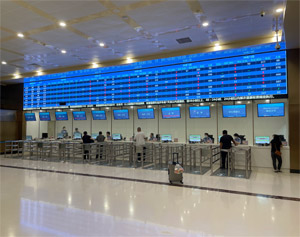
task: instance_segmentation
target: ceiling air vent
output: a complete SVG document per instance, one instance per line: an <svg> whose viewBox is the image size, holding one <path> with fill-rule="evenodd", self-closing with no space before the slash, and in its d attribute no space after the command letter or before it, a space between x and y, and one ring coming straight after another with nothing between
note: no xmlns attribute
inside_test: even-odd
<svg viewBox="0 0 300 237"><path fill-rule="evenodd" d="M176 39L176 41L180 44L192 42L192 40L188 37L184 38Z"/></svg>

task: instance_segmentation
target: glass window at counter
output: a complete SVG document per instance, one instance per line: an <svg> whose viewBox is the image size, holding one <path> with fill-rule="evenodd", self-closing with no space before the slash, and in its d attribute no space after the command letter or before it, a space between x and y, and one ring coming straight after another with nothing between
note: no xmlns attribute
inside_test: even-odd
<svg viewBox="0 0 300 237"><path fill-rule="evenodd" d="M94 120L106 120L106 112L103 110L98 111L94 110L92 110L93 121Z"/></svg>
<svg viewBox="0 0 300 237"><path fill-rule="evenodd" d="M50 112L40 112L39 115L40 121L51 121Z"/></svg>
<svg viewBox="0 0 300 237"><path fill-rule="evenodd" d="M269 104L257 104L257 111L258 117L284 117L285 115L285 108L284 103L273 103Z"/></svg>
<svg viewBox="0 0 300 237"><path fill-rule="evenodd" d="M148 103L173 102L185 100L189 102L206 99L211 100L218 98L229 98L254 99L279 97L287 94L286 54L284 50L274 50L274 44L267 44L234 49L173 57L103 68L80 70L28 78L24 78L24 109L39 108L54 108L62 106L83 106L104 104L109 105L147 102ZM282 49L286 48L282 44Z"/></svg>
<svg viewBox="0 0 300 237"><path fill-rule="evenodd" d="M137 109L138 119L154 119L155 117L154 113L154 109L152 108L147 108L143 109Z"/></svg>
<svg viewBox="0 0 300 237"><path fill-rule="evenodd" d="M210 118L210 106L201 106L197 107L189 107L189 114L190 118Z"/></svg>
<svg viewBox="0 0 300 237"><path fill-rule="evenodd" d="M237 118L246 117L247 115L246 110L246 106L245 104L243 105L224 105L222 106L223 112L223 117L226 118Z"/></svg>
<svg viewBox="0 0 300 237"><path fill-rule="evenodd" d="M163 119L174 119L181 118L180 107L169 107L167 108L161 108L162 116Z"/></svg>
<svg viewBox="0 0 300 237"><path fill-rule="evenodd" d="M116 120L124 120L129 119L129 114L127 109L122 109L124 110L113 110L114 118Z"/></svg>
<svg viewBox="0 0 300 237"><path fill-rule="evenodd" d="M24 114L25 118L25 121L36 121L36 118L35 113L26 113Z"/></svg>
<svg viewBox="0 0 300 237"><path fill-rule="evenodd" d="M73 116L74 120L86 120L86 115L85 111L73 111Z"/></svg>
<svg viewBox="0 0 300 237"><path fill-rule="evenodd" d="M55 112L55 116L57 121L61 121L68 120L68 116L67 112Z"/></svg>

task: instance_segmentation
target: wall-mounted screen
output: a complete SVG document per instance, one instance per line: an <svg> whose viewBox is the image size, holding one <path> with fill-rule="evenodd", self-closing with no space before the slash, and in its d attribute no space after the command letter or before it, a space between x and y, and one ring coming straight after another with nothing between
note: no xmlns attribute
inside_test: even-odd
<svg viewBox="0 0 300 237"><path fill-rule="evenodd" d="M285 112L284 103L273 103L271 104L259 104L257 105L257 109L258 117L281 117L285 116Z"/></svg>
<svg viewBox="0 0 300 237"><path fill-rule="evenodd" d="M270 142L270 140L268 136L256 136L255 139L255 144L269 144Z"/></svg>
<svg viewBox="0 0 300 237"><path fill-rule="evenodd" d="M198 107L189 107L189 114L190 118L210 118L210 106L202 106Z"/></svg>
<svg viewBox="0 0 300 237"><path fill-rule="evenodd" d="M246 109L246 105L242 104L244 105L223 105L223 117L226 118L236 118L245 117L247 116Z"/></svg>
<svg viewBox="0 0 300 237"><path fill-rule="evenodd" d="M201 140L201 136L199 135L190 135L189 137L189 141L192 142L200 142Z"/></svg>
<svg viewBox="0 0 300 237"><path fill-rule="evenodd" d="M94 110L92 110L93 121L94 120L106 120L106 112L103 110L98 111Z"/></svg>
<svg viewBox="0 0 300 237"><path fill-rule="evenodd" d="M138 119L154 119L155 117L154 113L154 109L152 108L149 108L145 109L137 109Z"/></svg>
<svg viewBox="0 0 300 237"><path fill-rule="evenodd" d="M40 121L51 121L50 112L40 112L39 115Z"/></svg>
<svg viewBox="0 0 300 237"><path fill-rule="evenodd" d="M226 100L268 98L287 97L287 89L286 56L285 44L281 43L281 50L275 50L275 43L261 45L203 53L158 59L108 67L81 70L24 78L24 96L23 105L24 109L43 108L53 108L71 106L80 106L127 104L143 103L180 102L184 100L190 102L206 100L210 101L219 98Z"/></svg>
<svg viewBox="0 0 300 237"><path fill-rule="evenodd" d="M176 119L181 117L180 108L181 107L170 107L166 108L161 108L162 116L163 119Z"/></svg>
<svg viewBox="0 0 300 237"><path fill-rule="evenodd" d="M73 111L73 116L74 120L86 120L86 115L85 111Z"/></svg>
<svg viewBox="0 0 300 237"><path fill-rule="evenodd" d="M67 112L63 111L65 112L55 112L55 116L57 121L61 121L68 120L68 116Z"/></svg>
<svg viewBox="0 0 300 237"><path fill-rule="evenodd" d="M114 118L116 120L120 120L129 119L129 113L127 109L124 109L120 110L113 110Z"/></svg>
<svg viewBox="0 0 300 237"><path fill-rule="evenodd" d="M36 118L35 113L27 113L23 114L25 115L25 121L36 121Z"/></svg>

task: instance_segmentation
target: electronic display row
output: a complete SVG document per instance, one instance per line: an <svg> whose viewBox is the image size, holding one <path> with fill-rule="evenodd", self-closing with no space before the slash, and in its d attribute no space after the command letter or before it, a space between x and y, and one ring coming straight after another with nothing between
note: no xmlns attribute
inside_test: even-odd
<svg viewBox="0 0 300 237"><path fill-rule="evenodd" d="M226 54L226 50L213 54L208 57L203 57L199 54L187 55L180 57L168 58L160 62L156 61L152 64L147 61L131 65L122 65L114 67L84 70L28 78L24 79L24 93L23 106L24 110L39 108L57 108L65 106L83 106L145 103L160 103L166 101L197 101L230 98L234 99L244 97L248 99L255 99L264 96L271 98L283 97L287 95L286 51L272 51L268 48L267 52L255 51L248 50L248 55L241 49L232 49L230 54Z"/></svg>
<svg viewBox="0 0 300 237"><path fill-rule="evenodd" d="M257 113L258 117L281 117L285 116L285 106L283 102L281 103L259 104L257 106ZM224 118L240 118L247 117L247 112L245 103L240 105L223 105L222 108ZM210 106L190 106L189 109L189 118L211 118ZM181 118L181 114L180 107L166 107L161 109L163 119L176 119ZM154 119L155 117L154 108L143 108L137 110L138 119ZM113 110L114 120L120 120L129 119L129 113L128 109L119 109L117 110ZM92 110L92 114L93 120L106 120L106 110ZM86 111L73 111L73 116L74 120L86 120ZM66 111L60 112L56 111L55 116L57 121L68 120L68 115ZM40 121L51 121L50 112L39 112ZM36 121L35 113L25 113L25 121Z"/></svg>

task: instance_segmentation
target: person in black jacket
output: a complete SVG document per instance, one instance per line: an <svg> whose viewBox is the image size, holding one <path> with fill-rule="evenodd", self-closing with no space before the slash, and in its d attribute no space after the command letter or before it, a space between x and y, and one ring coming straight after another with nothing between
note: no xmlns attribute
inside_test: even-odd
<svg viewBox="0 0 300 237"><path fill-rule="evenodd" d="M223 135L220 140L220 149L227 150L231 149L232 146L231 143L234 143L235 147L237 144L236 142L230 134L229 136L227 130L223 130ZM221 157L222 161L221 165L221 169L225 169L226 165L226 159L228 154L229 153L225 151L221 151Z"/></svg>
<svg viewBox="0 0 300 237"><path fill-rule="evenodd" d="M271 155L273 163L273 167L275 172L281 172L282 160L280 149L282 145L281 141L279 137L279 136L274 134L273 137L273 139L271 141ZM276 165L276 164L276 160L278 160L278 169Z"/></svg>
<svg viewBox="0 0 300 237"><path fill-rule="evenodd" d="M87 146L84 145L87 144L92 143L95 141L91 138L92 137L88 135L86 131L83 132L84 136L82 137L84 149L84 159L89 159L89 149L88 151Z"/></svg>

